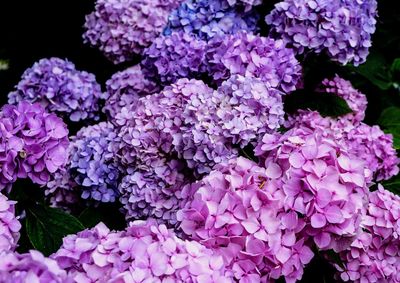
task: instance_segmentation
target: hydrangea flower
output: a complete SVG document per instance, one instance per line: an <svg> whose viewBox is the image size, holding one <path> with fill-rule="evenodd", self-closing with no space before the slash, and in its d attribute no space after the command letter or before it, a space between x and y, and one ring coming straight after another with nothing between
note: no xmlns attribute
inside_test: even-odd
<svg viewBox="0 0 400 283"><path fill-rule="evenodd" d="M15 206L16 202L8 200L7 197L0 193L0 255L4 251L13 251L19 238L19 232L21 228L21 225L15 215Z"/></svg>
<svg viewBox="0 0 400 283"><path fill-rule="evenodd" d="M132 104L136 104L139 97L155 93L159 91L158 85L153 82L146 79L143 74L140 65L136 65L113 75L106 83L108 97L103 110L107 115L111 119L115 118L116 114L120 112L122 108L129 106Z"/></svg>
<svg viewBox="0 0 400 283"><path fill-rule="evenodd" d="M51 257L77 282L95 282L99 281L126 282L140 282L144 280L154 282L232 282L224 267L222 256L216 255L210 250L195 241L184 241L177 238L175 234L165 226L156 224L155 221L150 220L146 222L140 221L133 222L125 231L111 232L102 222L92 229L80 232L76 235L70 235L64 238L62 247Z"/></svg>
<svg viewBox="0 0 400 283"><path fill-rule="evenodd" d="M86 199L90 199L102 202L114 202L118 197L119 169L115 157L116 149L118 142L118 135L113 125L108 122L101 122L99 124L83 128L75 136L71 138L71 143L69 148L70 160L68 166L69 173L71 177L75 182L77 187L82 190L81 198Z"/></svg>
<svg viewBox="0 0 400 283"><path fill-rule="evenodd" d="M132 60L136 54L141 54L144 49L149 46L153 41L162 31L168 20L168 16L171 11L179 6L180 0L154 0L150 1L138 0L96 0L95 11L86 16L86 21L84 26L86 31L83 35L84 42L100 49L105 55L110 60L116 64Z"/></svg>
<svg viewBox="0 0 400 283"><path fill-rule="evenodd" d="M76 70L75 65L69 61L58 58L51 58L49 59L42 59L24 72L20 81L13 92L9 93L8 98L8 102L15 105L22 101L27 101L31 103L39 103L49 112L53 112L61 116L67 117L74 122L87 119L99 119L99 102L103 97L100 86L96 81L94 74Z"/></svg>
<svg viewBox="0 0 400 283"><path fill-rule="evenodd" d="M238 6L230 6L227 0L213 0L209 1L205 0L189 0L184 2L174 11L170 14L168 24L164 31L164 35L169 35L175 31L183 31L187 33L195 35L204 40L208 40L212 38L216 35L233 34L241 30L249 32L255 32L258 30L257 23L259 19L259 15L254 11L245 12L243 8Z"/></svg>
<svg viewBox="0 0 400 283"><path fill-rule="evenodd" d="M347 103L349 107L353 112L346 115L339 119L346 119L351 120L353 124L357 124L364 120L365 116L365 112L367 107L367 99L365 95L359 91L353 88L352 84L348 81L343 79L337 75L332 79L324 79L321 84L317 91L331 94L336 95L344 99Z"/></svg>
<svg viewBox="0 0 400 283"><path fill-rule="evenodd" d="M152 45L144 51L144 59L141 63L145 77L154 81L160 81L164 86L174 82L180 78L198 78L206 72L206 61L205 56L206 46L206 42L196 38L184 32L175 32L168 36L161 36L153 41Z"/></svg>
<svg viewBox="0 0 400 283"><path fill-rule="evenodd" d="M284 40L286 44L293 48L299 53L304 53L307 49L317 53L325 53L334 60L344 65L351 62L356 66L365 62L371 42L371 36L375 31L377 12L377 1L334 0L330 1L320 0L285 0L276 4L274 9L265 19L267 23L271 26L271 34Z"/></svg>
<svg viewBox="0 0 400 283"><path fill-rule="evenodd" d="M337 269L341 279L344 281L359 282L400 282L400 251L399 247L400 243L400 225L399 221L400 215L400 198L386 190L380 185L378 190L370 193L367 211L362 221L363 233L360 234L347 250L340 253L341 261L343 265L334 264Z"/></svg>
<svg viewBox="0 0 400 283"><path fill-rule="evenodd" d="M290 211L296 212L301 215L306 223L305 233L310 236L321 250L327 250L331 249L338 251L345 249L360 232L361 215L367 196L367 190L364 169L365 164L363 160L347 152L345 147L341 147L332 137L325 137L323 130L299 127L290 130L283 135L275 134L266 134L256 148L255 153L267 169L271 181L266 183L267 188L275 187L282 188L284 193L281 197L285 199L285 208Z"/></svg>
<svg viewBox="0 0 400 283"><path fill-rule="evenodd" d="M208 45L206 57L206 62L208 62L208 71L213 80L218 84L235 74L259 78L271 87L276 88L286 93L294 90L301 77L301 68L300 64L296 59L292 50L285 47L283 40L275 40L250 34L245 32L239 32L233 35L223 36L217 36L210 40Z"/></svg>
<svg viewBox="0 0 400 283"><path fill-rule="evenodd" d="M223 256L225 263L232 271L236 280L240 282L269 282L284 275L286 282L294 282L302 277L304 265L308 263L314 255L299 232L303 229L305 222L294 212L285 212L283 205L283 192L275 187L266 186L266 181L271 175L271 170L259 167L254 162L240 157L236 159L232 159L228 165L219 165L212 172L193 187L193 196L183 209L178 212L178 218L181 222L180 228L193 239L198 241Z"/></svg>
<svg viewBox="0 0 400 283"><path fill-rule="evenodd" d="M1 109L0 114L0 190L7 187L19 178L30 178L35 184L44 185L49 181L54 173L63 168L67 161L68 133L67 127L60 118L53 114L47 113L41 105L37 103L33 104L23 101L16 106L12 105L6 105Z"/></svg>
<svg viewBox="0 0 400 283"><path fill-rule="evenodd" d="M282 93L272 88L268 88L266 84L260 79L249 77L245 77L238 75L234 75L222 84L217 91L221 93L222 99L218 106L217 111L218 124L221 128L221 135L228 139L230 143L245 146L251 141L256 139L266 133L275 131L284 123L284 115L282 99Z"/></svg>
<svg viewBox="0 0 400 283"><path fill-rule="evenodd" d="M26 282L49 283L47 282L62 283L71 283L75 281L68 277L66 272L60 268L55 260L43 256L39 251L31 250L30 252L23 254L8 252L0 253L1 258L0 265L0 281L5 283Z"/></svg>

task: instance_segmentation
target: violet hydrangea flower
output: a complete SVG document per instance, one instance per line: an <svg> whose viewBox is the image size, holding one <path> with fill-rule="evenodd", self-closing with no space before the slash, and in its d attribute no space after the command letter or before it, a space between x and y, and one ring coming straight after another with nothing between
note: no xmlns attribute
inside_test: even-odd
<svg viewBox="0 0 400 283"><path fill-rule="evenodd" d="M113 75L106 83L108 97L105 103L103 110L111 120L120 112L122 108L126 107L132 104L136 104L139 97L152 94L159 91L159 87L154 82L147 80L144 76L140 66L136 65Z"/></svg>
<svg viewBox="0 0 400 283"><path fill-rule="evenodd" d="M51 257L57 261L60 266L68 272L69 276L77 282L94 282L98 281L127 282L140 282L144 280L154 282L232 282L224 266L222 257L214 254L211 250L194 241L182 241L170 230L163 225L158 225L155 221L149 220L145 222L141 221L133 222L125 231L111 232L102 222L92 229L80 232L76 235L70 235L64 238L62 247Z"/></svg>
<svg viewBox="0 0 400 283"><path fill-rule="evenodd" d="M243 7L237 5L233 7L229 5L228 1L224 0L220 1L216 0L209 1L205 0L189 0L184 2L174 11L170 14L168 24L164 31L164 35L169 35L175 31L183 31L187 33L193 34L204 40L208 40L212 38L216 35L233 34L241 30L253 33L257 31L257 23L259 19L258 14L254 11L245 12Z"/></svg>
<svg viewBox="0 0 400 283"><path fill-rule="evenodd" d="M341 147L332 137L325 137L322 130L299 127L290 130L283 135L273 134L266 134L256 148L255 152L270 173L270 180L266 183L267 187L278 187L283 189L283 196L286 209L297 213L303 216L306 223L305 233L310 236L321 250L327 250L331 249L338 251L345 249L354 239L360 231L361 214L367 197L367 189L364 171L365 164L363 160L347 152L345 147Z"/></svg>
<svg viewBox="0 0 400 283"><path fill-rule="evenodd" d="M283 40L276 40L255 35L244 32L239 32L233 35L221 36L215 37L209 42L206 57L209 75L212 76L213 80L218 84L235 74L246 76L251 76L259 78L271 87L278 89L286 93L294 90L301 77L301 68L300 64L296 59L292 50L285 47Z"/></svg>
<svg viewBox="0 0 400 283"><path fill-rule="evenodd" d="M96 81L94 74L76 70L75 65L69 61L56 58L42 59L24 72L21 80L16 87L15 91L11 92L8 96L10 104L17 104L24 100L33 103L40 103L47 111L56 113L58 115L68 117L73 122L88 119L99 119L98 113L99 109L99 100L103 97L100 86Z"/></svg>
<svg viewBox="0 0 400 283"><path fill-rule="evenodd" d="M308 49L316 53L325 53L334 60L344 65L351 62L356 66L365 62L371 42L371 36L375 31L377 12L377 1L337 0L328 1L322 0L285 0L275 5L275 9L270 14L266 16L266 21L271 27L271 34L284 40L286 44L296 49L298 53L303 53Z"/></svg>
<svg viewBox="0 0 400 283"><path fill-rule="evenodd" d="M4 251L12 251L16 248L16 244L19 238L19 232L21 228L21 225L15 215L15 206L16 202L7 199L7 197L0 193L0 255Z"/></svg>
<svg viewBox="0 0 400 283"><path fill-rule="evenodd" d="M271 177L277 177L275 172L258 166L253 162L242 157L231 160L228 165L218 165L212 172L193 187L193 196L178 214L183 232L223 256L226 266L231 269L236 280L240 282L269 282L284 275L286 282L294 282L302 277L304 266L313 258L313 254L300 233L306 223L293 211L286 212L283 206L284 194L277 187L269 186L265 182Z"/></svg>
<svg viewBox="0 0 400 283"><path fill-rule="evenodd" d="M105 56L116 64L131 60L137 54L141 54L144 49L149 46L158 35L161 34L164 27L167 23L169 13L180 4L180 0L154 0L150 1L138 0L96 0L95 11L86 16L85 28L86 30L83 36L84 42L99 48L105 55Z"/></svg>
<svg viewBox="0 0 400 283"><path fill-rule="evenodd" d="M39 251L31 250L29 253L21 254L10 252L0 253L1 258L0 265L0 281L5 283L24 282L29 282L46 283L50 282L59 283L71 283L75 281L68 277L66 272L60 268L55 260L43 256Z"/></svg>
<svg viewBox="0 0 400 283"><path fill-rule="evenodd" d="M400 198L379 185L378 190L370 193L369 202L366 213L363 217L362 223L363 231L356 239L347 250L340 253L340 259L343 265L334 264L337 269L341 279L344 281L359 282L400 282L400 251L399 247L400 243L400 225L399 221L400 215Z"/></svg>
<svg viewBox="0 0 400 283"><path fill-rule="evenodd" d="M175 32L168 36L160 36L159 38L155 39L151 46L144 51L144 59L141 64L145 78L155 81L160 81L164 86L174 82L180 78L200 78L206 71L206 61L205 57L206 47L206 42L181 31L182 32Z"/></svg>
<svg viewBox="0 0 400 283"><path fill-rule="evenodd" d="M68 133L67 127L62 120L55 115L47 113L41 105L37 103L33 104L23 101L16 106L12 105L6 105L1 109L0 114L0 190L7 187L19 178L30 178L35 184L44 185L50 180L52 175L64 167L67 161Z"/></svg>

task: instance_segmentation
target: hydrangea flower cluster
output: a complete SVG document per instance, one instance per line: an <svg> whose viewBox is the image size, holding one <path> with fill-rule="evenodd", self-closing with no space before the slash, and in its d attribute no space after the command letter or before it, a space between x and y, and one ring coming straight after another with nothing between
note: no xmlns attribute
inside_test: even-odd
<svg viewBox="0 0 400 283"><path fill-rule="evenodd" d="M293 50L286 48L282 40L275 40L250 34L245 32L239 32L231 35L220 37L215 37L209 42L206 57L206 62L208 62L208 72L212 77L215 82L219 84L234 74L259 78L271 87L276 88L286 93L294 90L301 77L301 68L300 63L296 60Z"/></svg>
<svg viewBox="0 0 400 283"><path fill-rule="evenodd" d="M229 273L225 276L226 271L224 266L222 257L194 241L184 241L176 237L174 233L163 225L158 225L155 221L150 220L146 222L140 221L133 222L125 231L115 232L110 231L102 222L92 229L80 232L76 235L71 235L64 238L62 247L52 256L62 268L66 270L71 278L77 282L95 282L99 281L128 282L232 282L229 278Z"/></svg>
<svg viewBox="0 0 400 283"><path fill-rule="evenodd" d="M13 251L19 238L19 230L21 229L21 225L15 215L15 206L16 202L8 200L7 197L0 193L0 255L4 251Z"/></svg>
<svg viewBox="0 0 400 283"><path fill-rule="evenodd" d="M245 12L243 7L238 5L232 6L225 0L213 0L209 1L205 0L189 0L184 2L174 11L170 14L168 24L164 31L164 35L169 35L175 31L183 31L187 33L195 35L201 39L208 40L217 35L233 34L241 30L243 30L251 33L258 31L257 23L259 19L259 15L254 11Z"/></svg>
<svg viewBox="0 0 400 283"><path fill-rule="evenodd" d="M266 185L266 180L275 175L270 170L259 167L253 162L244 158L232 159L228 165L219 166L201 181L193 186L194 193L193 198L178 214L183 232L208 247L223 255L226 264L232 271L236 280L240 282L269 282L284 275L286 282L294 282L302 277L303 268L312 258L313 254L300 233L305 224L304 220L300 219L295 212L286 212L283 207L282 198L282 192Z"/></svg>
<svg viewBox="0 0 400 283"><path fill-rule="evenodd" d="M103 96L100 85L97 83L94 75L88 72L76 70L75 65L69 61L58 58L52 58L48 59L42 59L24 72L20 81L16 87L15 91L8 93L9 103L15 105L22 101L26 101L32 103L39 103L49 112L53 112L61 116L67 117L74 122L89 119L99 120L99 103Z"/></svg>
<svg viewBox="0 0 400 283"><path fill-rule="evenodd" d="M305 233L313 239L319 249L340 251L351 243L360 230L361 215L364 205L367 200L367 190L364 172L364 162L356 156L350 154L331 138L325 138L322 130L301 127L290 130L283 135L273 134L266 134L256 148L255 153L270 174L270 182L265 183L267 187L275 187L282 188L285 201L285 209L296 212L304 217L306 225Z"/></svg>
<svg viewBox="0 0 400 283"><path fill-rule="evenodd" d="M77 187L82 191L80 196L84 199L90 199L102 202L114 202L118 197L119 169L115 159L116 147L116 143L118 143L118 135L113 125L108 122L101 122L99 124L83 128L78 132L76 136L72 137L69 149L69 154L68 173L75 182Z"/></svg>
<svg viewBox="0 0 400 283"><path fill-rule="evenodd" d="M365 62L371 42L371 36L375 31L377 12L377 0L368 1L338 0L327 1L323 0L285 0L276 4L274 9L265 19L267 23L271 26L271 34L284 40L287 45L295 49L299 53L304 53L307 49L317 53L325 53L334 60L344 65L348 63L352 63L356 66Z"/></svg>
<svg viewBox="0 0 400 283"><path fill-rule="evenodd" d="M50 181L52 175L56 172L64 167L67 161L68 131L66 126L61 119L54 114L47 113L41 105L37 103L33 104L23 101L16 106L12 105L6 105L0 110L0 190L8 187L19 178L30 178L35 184L44 185Z"/></svg>
<svg viewBox="0 0 400 283"><path fill-rule="evenodd" d="M135 105L140 97L153 94L159 91L159 86L153 82L146 79L139 65L134 66L115 74L106 82L107 92L108 97L105 104L103 111L112 120L124 107L128 107L133 104Z"/></svg>
<svg viewBox="0 0 400 283"><path fill-rule="evenodd" d="M400 198L387 191L380 185L378 190L371 193L366 214L362 221L363 231L351 245L349 249L340 253L340 256L343 266L336 264L335 265L343 281L360 282L400 282L400 252L399 248L400 242L400 225L399 221L400 215Z"/></svg>
<svg viewBox="0 0 400 283"><path fill-rule="evenodd" d="M55 260L43 256L39 251L32 250L28 253L22 254L7 252L0 253L1 258L0 265L0 282L8 283L21 282L29 282L46 283L50 282L59 283L71 283L75 281L68 277L66 272L60 268Z"/></svg>
<svg viewBox="0 0 400 283"><path fill-rule="evenodd" d="M182 32L175 32L168 36L162 36L154 40L153 44L143 52L145 57L142 63L143 71L146 78L155 81L160 81L164 86L174 82L180 78L199 78L206 72L205 55L207 42L196 38L189 34Z"/></svg>
<svg viewBox="0 0 400 283"><path fill-rule="evenodd" d="M140 54L147 47L161 34L168 20L169 13L179 5L181 1L175 0L155 0L151 1L139 0L97 0L94 12L86 16L85 28L86 30L83 36L84 42L99 48L105 55L109 59L116 64L132 60L136 54Z"/></svg>

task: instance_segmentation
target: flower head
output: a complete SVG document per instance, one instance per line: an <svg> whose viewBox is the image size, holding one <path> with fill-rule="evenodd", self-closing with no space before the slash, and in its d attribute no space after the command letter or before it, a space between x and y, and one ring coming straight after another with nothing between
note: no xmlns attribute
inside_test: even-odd
<svg viewBox="0 0 400 283"><path fill-rule="evenodd" d="M15 206L16 202L8 200L4 195L0 193L0 254L4 251L13 251L19 238L19 230L21 229L21 225L15 215Z"/></svg>
<svg viewBox="0 0 400 283"><path fill-rule="evenodd" d="M100 85L97 83L94 74L76 70L75 65L69 61L56 58L49 59L42 59L24 72L21 80L16 87L15 91L11 92L8 96L10 104L17 104L22 101L27 101L31 103L39 103L49 112L53 112L61 116L67 117L73 122L89 119L99 119L99 101L103 96Z"/></svg>

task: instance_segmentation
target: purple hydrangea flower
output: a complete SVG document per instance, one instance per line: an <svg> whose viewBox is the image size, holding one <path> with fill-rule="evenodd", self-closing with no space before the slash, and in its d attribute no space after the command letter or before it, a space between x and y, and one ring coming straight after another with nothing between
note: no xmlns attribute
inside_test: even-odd
<svg viewBox="0 0 400 283"><path fill-rule="evenodd" d="M24 100L33 103L38 102L49 112L54 112L58 115L68 117L73 122L88 119L99 119L99 102L102 97L101 86L97 83L94 74L76 70L74 64L68 61L57 58L52 58L48 59L42 59L24 72L21 80L16 87L16 90L8 94L9 103L15 105Z"/></svg>
<svg viewBox="0 0 400 283"><path fill-rule="evenodd" d="M242 147L266 133L275 131L284 123L284 115L282 99L282 93L274 89L268 87L261 79L250 77L245 77L238 75L234 75L222 84L217 91L221 93L222 99L218 106L216 114L218 118L218 124L221 129L220 133L223 137L227 138L230 143L242 145Z"/></svg>
<svg viewBox="0 0 400 283"><path fill-rule="evenodd" d="M159 91L159 87L153 82L145 79L140 66L136 65L113 75L106 83L108 97L105 103L103 110L107 115L111 119L115 118L116 114L120 112L122 108L130 106L132 104L136 104L139 97L155 93Z"/></svg>
<svg viewBox="0 0 400 283"><path fill-rule="evenodd" d="M285 47L283 40L275 40L250 34L245 32L239 32L233 35L215 37L209 42L206 57L206 62L208 62L208 72L215 82L219 84L231 76L236 74L244 76L250 76L259 78L271 87L276 88L286 93L295 90L296 86L301 78L301 68L300 64L296 59L292 50Z"/></svg>
<svg viewBox="0 0 400 283"><path fill-rule="evenodd" d="M16 244L19 238L19 232L21 228L21 224L20 223L15 215L15 206L16 202L8 200L7 197L0 193L0 254L5 251L12 251L16 248Z"/></svg>
<svg viewBox="0 0 400 283"><path fill-rule="evenodd" d="M334 60L344 65L351 62L356 66L365 62L371 42L371 35L375 32L375 28L377 13L377 1L339 0L326 1L322 0L285 0L275 5L275 9L266 17L267 24L271 25L271 34L284 40L286 44L293 48L299 53L303 53L307 50L311 50L316 53L325 53Z"/></svg>
<svg viewBox="0 0 400 283"><path fill-rule="evenodd" d="M350 108L353 112L342 117L339 119L347 119L351 121L355 124L359 123L364 120L365 116L365 112L367 107L367 99L365 95L359 91L353 88L352 84L348 81L343 79L337 75L332 79L324 79L317 91L322 92L328 93L339 96L345 100Z"/></svg>
<svg viewBox="0 0 400 283"><path fill-rule="evenodd" d="M143 50L151 44L156 37L160 34L167 23L169 13L180 5L180 0L154 0L150 1L138 0L97 0L94 12L86 16L85 28L86 30L83 36L84 42L100 49L105 55L110 60L116 64L132 60L136 54L141 54Z"/></svg>
<svg viewBox="0 0 400 283"><path fill-rule="evenodd" d="M182 3L177 10L173 11L169 16L168 24L164 31L164 35L169 35L175 31L183 31L195 35L204 40L208 40L212 38L216 35L233 34L241 30L251 32L255 32L258 30L257 23L259 19L259 15L254 11L245 12L242 7L236 6L232 7L226 0L213 0L209 1L205 0L189 0Z"/></svg>
<svg viewBox="0 0 400 283"><path fill-rule="evenodd" d="M360 231L361 214L367 197L367 189L364 171L365 164L363 160L347 152L345 147L341 147L332 137L325 137L323 130L299 127L291 130L282 135L276 134L266 134L256 148L255 152L265 166L267 171L268 180L265 184L267 188L275 187L282 188L285 207L288 211L293 211L302 216L306 224L304 233L310 236L321 250L327 250L331 249L338 251L345 249L354 239Z"/></svg>
<svg viewBox="0 0 400 283"><path fill-rule="evenodd" d="M111 232L102 222L92 229L80 232L76 235L70 235L64 238L62 247L52 256L62 268L66 270L71 278L78 282L95 282L99 281L126 282L140 282L144 281L155 282L233 282L225 269L222 257L214 254L211 250L194 241L182 241L170 230L163 225L158 225L155 221L149 220L145 222L141 221L133 222L125 231Z"/></svg>
<svg viewBox="0 0 400 283"><path fill-rule="evenodd" d="M152 45L144 51L144 59L141 63L145 77L154 81L160 81L164 86L174 82L180 78L200 78L206 71L206 61L205 56L206 46L206 42L196 38L184 32L175 32L168 36L161 36L153 41Z"/></svg>
<svg viewBox="0 0 400 283"><path fill-rule="evenodd" d="M68 133L67 127L60 118L53 114L47 113L41 105L37 103L33 104L23 101L16 106L12 105L6 105L1 109L0 114L0 190L12 184L18 178L25 178L29 177L33 182L40 185L44 185L49 182L53 174L64 167L67 161Z"/></svg>
<svg viewBox="0 0 400 283"><path fill-rule="evenodd" d="M50 282L59 283L71 283L75 281L68 277L66 272L60 268L55 260L43 256L39 251L31 250L29 253L21 254L11 252L5 253L0 253L1 258L0 265L0 282L9 283L35 282L40 283L46 283Z"/></svg>
<svg viewBox="0 0 400 283"><path fill-rule="evenodd" d="M293 211L286 212L283 206L283 192L276 187L268 186L266 182L271 174L270 169L258 167L254 162L243 158L230 160L229 165L218 165L209 175L193 186L193 196L182 210L178 211L178 218L181 222L181 229L193 239L198 241L223 256L226 266L233 271L235 279L239 282L269 282L284 275L287 282L294 282L302 277L304 265L308 263L313 256L311 249L306 245L305 240L300 233L306 223Z"/></svg>
<svg viewBox="0 0 400 283"><path fill-rule="evenodd" d="M400 217L400 198L386 190L379 184L379 190L370 193L370 198L366 213L363 217L362 223L363 231L356 239L347 250L340 253L340 258L343 265L334 264L337 269L341 279L344 281L359 282L400 282L400 248L400 225L399 221Z"/></svg>

